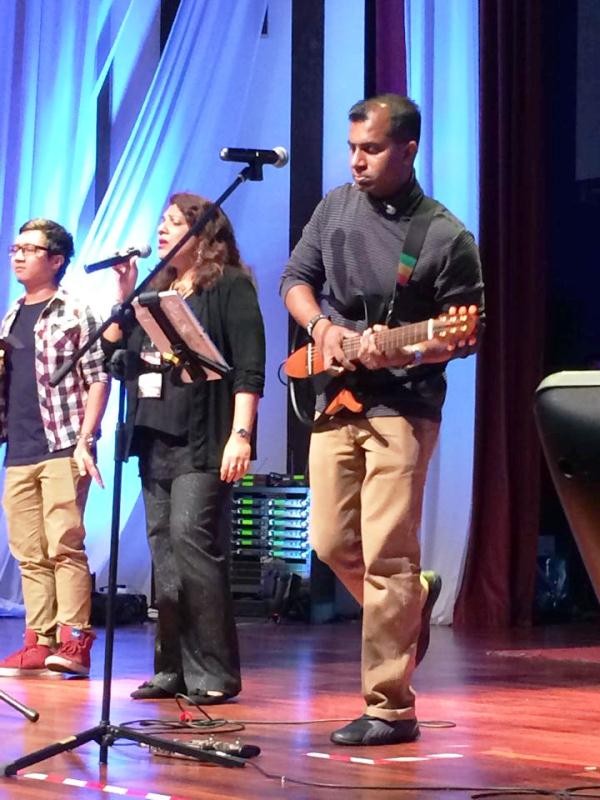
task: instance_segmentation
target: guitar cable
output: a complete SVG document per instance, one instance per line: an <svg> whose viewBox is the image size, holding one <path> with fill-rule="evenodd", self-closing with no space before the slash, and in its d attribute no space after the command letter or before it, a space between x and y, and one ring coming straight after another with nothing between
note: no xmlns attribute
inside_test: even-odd
<svg viewBox="0 0 600 800"><path fill-rule="evenodd" d="M283 384L288 386L290 403L296 417L304 426L313 428L314 419L312 415L310 416L303 411L299 402L298 395L298 386L296 379L290 378L286 382L281 379L281 374L285 361L279 366L278 375L279 379ZM303 333L302 327L295 323L290 349L293 354L298 347L300 338ZM310 384L305 381L305 386Z"/></svg>

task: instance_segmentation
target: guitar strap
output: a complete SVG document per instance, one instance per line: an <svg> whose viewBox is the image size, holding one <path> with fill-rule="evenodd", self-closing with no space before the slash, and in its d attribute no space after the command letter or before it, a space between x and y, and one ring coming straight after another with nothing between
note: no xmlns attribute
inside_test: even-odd
<svg viewBox="0 0 600 800"><path fill-rule="evenodd" d="M440 206L436 201L424 195L411 218L399 260L394 289L388 308L386 323L387 325L391 320L395 297L398 286L403 287L410 281L424 242L429 227L434 215Z"/></svg>

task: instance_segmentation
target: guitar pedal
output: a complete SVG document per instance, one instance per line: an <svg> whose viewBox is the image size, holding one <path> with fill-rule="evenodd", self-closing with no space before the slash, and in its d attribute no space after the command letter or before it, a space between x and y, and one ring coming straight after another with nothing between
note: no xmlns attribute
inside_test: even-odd
<svg viewBox="0 0 600 800"><path fill-rule="evenodd" d="M238 757L244 759L258 756L261 751L259 746L242 743L239 739L233 741L217 740L213 735L203 739L193 739L189 740L175 739L174 742L182 742L189 746L205 751L210 751ZM190 760L194 760L193 756L189 756L184 754L168 751L161 748L152 746L149 751L155 756L180 758Z"/></svg>

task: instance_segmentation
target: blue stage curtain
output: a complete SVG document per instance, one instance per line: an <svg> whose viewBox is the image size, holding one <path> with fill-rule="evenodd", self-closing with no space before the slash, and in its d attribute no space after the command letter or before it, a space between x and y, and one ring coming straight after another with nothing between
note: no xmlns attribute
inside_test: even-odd
<svg viewBox="0 0 600 800"><path fill-rule="evenodd" d="M33 216L53 217L65 225L76 237L77 259L67 272L66 284L105 312L111 305L114 287L110 274L83 277L83 263L127 244L154 240L157 223L171 190L188 190L216 197L240 170L217 160L221 146L271 146L288 143L289 97L289 1L284 0L269 12L271 36L261 36L267 0L182 0L162 57L158 45L159 0L80 0L76 4L57 0L30 0L5 6L0 36L0 199L3 221L0 244L5 251L20 223ZM267 191L262 184L251 184L238 193L255 189L252 198L237 199L227 210L245 218L234 222L241 244L258 237L264 246L251 251L250 262L260 255L266 275L258 274L259 285L273 287L286 255L289 170L270 171ZM91 492L86 521L91 568L102 575L106 567L112 464L111 436L115 413L114 402L106 413L100 463L108 488ZM119 575L135 584L139 571L147 572L146 548L138 499L139 482L134 462L125 469L122 521L136 539L123 549ZM110 181L96 210L96 146L98 134L109 137ZM18 597L18 575L9 557L4 536L0 534L0 597ZM21 291L5 269L0 280L0 298L4 309ZM110 79L112 100L109 123L98 118L98 98ZM285 312L273 291L273 317L285 326ZM265 465L267 469L282 470L284 445L280 462Z"/></svg>
<svg viewBox="0 0 600 800"><path fill-rule="evenodd" d="M4 255L20 224L31 217L42 216L57 219L78 238L80 222L94 188L96 143L96 112L99 78L108 67L119 32L115 11L124 3L100 2L65 3L60 0L28 0L3 5L3 22L0 28L0 95L3 100L0 110L0 207L2 211L0 246ZM19 595L19 579L2 534L0 538L0 595L15 600ZM7 268L0 272L0 295L3 311L21 291ZM151 9L156 3L138 0L129 4L139 11L144 5Z"/></svg>
<svg viewBox="0 0 600 800"><path fill-rule="evenodd" d="M422 136L416 164L417 175L426 193L443 203L477 236L479 225L479 93L478 0L405 0L405 16L408 94L419 104L423 116ZM432 617L436 623L450 624L463 568L471 520L474 436L476 357L450 362L448 369L448 393L445 405L439 444L432 460L426 489L422 530L422 563L426 569L435 569L443 576L444 587Z"/></svg>

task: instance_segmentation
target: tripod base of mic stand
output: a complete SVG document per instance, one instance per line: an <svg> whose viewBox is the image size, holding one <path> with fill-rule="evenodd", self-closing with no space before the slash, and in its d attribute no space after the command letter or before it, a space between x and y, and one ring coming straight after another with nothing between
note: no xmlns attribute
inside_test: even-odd
<svg viewBox="0 0 600 800"><path fill-rule="evenodd" d="M102 723L92 728L72 735L4 765L0 765L0 775L13 776L20 770L67 751L71 750L94 740L100 747L100 763L107 763L107 750L117 739L123 739L151 747L156 747L168 752L181 754L197 760L228 767L242 767L246 765L246 759L235 756L198 748L179 741L175 742L161 737L145 735L127 727Z"/></svg>

